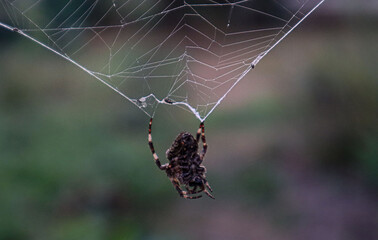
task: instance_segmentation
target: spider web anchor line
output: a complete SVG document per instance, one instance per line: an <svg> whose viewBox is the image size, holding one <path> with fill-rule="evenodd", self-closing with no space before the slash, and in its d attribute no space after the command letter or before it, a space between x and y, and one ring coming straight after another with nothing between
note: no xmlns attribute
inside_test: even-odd
<svg viewBox="0 0 378 240"><path fill-rule="evenodd" d="M149 94L149 95L141 97L141 98L135 100L131 100L140 108L144 108L148 107L149 103L147 102L151 102L151 100L156 102L156 107L154 108L157 108L157 104L162 104L176 106L186 107L188 110L190 112L195 115L195 117L199 119L202 123L205 119L206 118L202 118L197 110L190 105L190 104L183 102L173 102L171 99L167 98L160 100L154 95L153 94ZM151 117L154 117L155 111L153 111L153 113L151 115L147 114Z"/></svg>
<svg viewBox="0 0 378 240"><path fill-rule="evenodd" d="M316 9L322 4L325 0L258 0L254 1L240 0L181 0L163 1L117 0L109 1L87 0L63 0L53 5L47 0L30 0L26 1L8 0L0 0L0 27L16 32L65 59L89 74L134 104L150 117L154 115L158 105L163 104L182 108L190 112L201 121L205 120L247 73L257 65L262 59Z"/></svg>

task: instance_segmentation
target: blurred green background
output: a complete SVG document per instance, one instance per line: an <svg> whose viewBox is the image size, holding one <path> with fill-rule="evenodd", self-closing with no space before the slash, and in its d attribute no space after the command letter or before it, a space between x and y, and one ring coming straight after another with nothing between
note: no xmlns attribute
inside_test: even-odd
<svg viewBox="0 0 378 240"><path fill-rule="evenodd" d="M147 144L148 117L133 105L76 67L19 35L0 28L0 239L9 240L36 239L42 240L151 239L243 239L276 240L295 239L352 240L356 239L373 240L378 239L378 199L377 70L378 48L377 11L369 8L349 11L348 3L344 3L342 8L330 0L322 6L265 58L256 69L247 75L206 121L207 138L209 149L205 162L208 170L208 179L214 190L215 200L205 198L189 201L180 198L165 175L156 168ZM161 158L179 131L185 130L195 132L199 123L191 114L160 106L154 124L154 143Z"/></svg>

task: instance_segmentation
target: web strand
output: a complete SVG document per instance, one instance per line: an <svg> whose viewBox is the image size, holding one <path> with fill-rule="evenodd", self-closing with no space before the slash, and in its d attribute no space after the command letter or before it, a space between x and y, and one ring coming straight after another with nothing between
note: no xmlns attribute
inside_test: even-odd
<svg viewBox="0 0 378 240"><path fill-rule="evenodd" d="M325 0L260 0L256 1L240 0L175 0L116 0L110 1L88 0L65 0L53 4L47 0L0 0L0 26L18 33L69 61L100 81L134 104L152 118L159 104L165 104L182 108L194 114L200 121L204 121L222 101L233 88L249 72L278 44Z"/></svg>

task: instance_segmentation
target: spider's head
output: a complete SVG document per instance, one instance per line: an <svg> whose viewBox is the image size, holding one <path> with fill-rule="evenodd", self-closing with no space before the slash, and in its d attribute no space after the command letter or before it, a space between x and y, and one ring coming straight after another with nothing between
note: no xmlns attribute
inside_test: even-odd
<svg viewBox="0 0 378 240"><path fill-rule="evenodd" d="M199 186L203 185L203 179L199 176L194 176L189 183L189 186L193 187L195 186Z"/></svg>

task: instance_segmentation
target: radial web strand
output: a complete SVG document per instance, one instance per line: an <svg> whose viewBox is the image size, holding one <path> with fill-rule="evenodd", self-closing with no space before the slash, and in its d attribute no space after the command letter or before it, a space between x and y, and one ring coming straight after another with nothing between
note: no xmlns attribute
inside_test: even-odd
<svg viewBox="0 0 378 240"><path fill-rule="evenodd" d="M158 0L62 0L58 1L44 0L0 0L0 26L16 32L59 55L77 66L105 84L134 104L152 118L159 104L165 104L180 107L192 113L203 122L236 84L273 48L325 0Z"/></svg>

